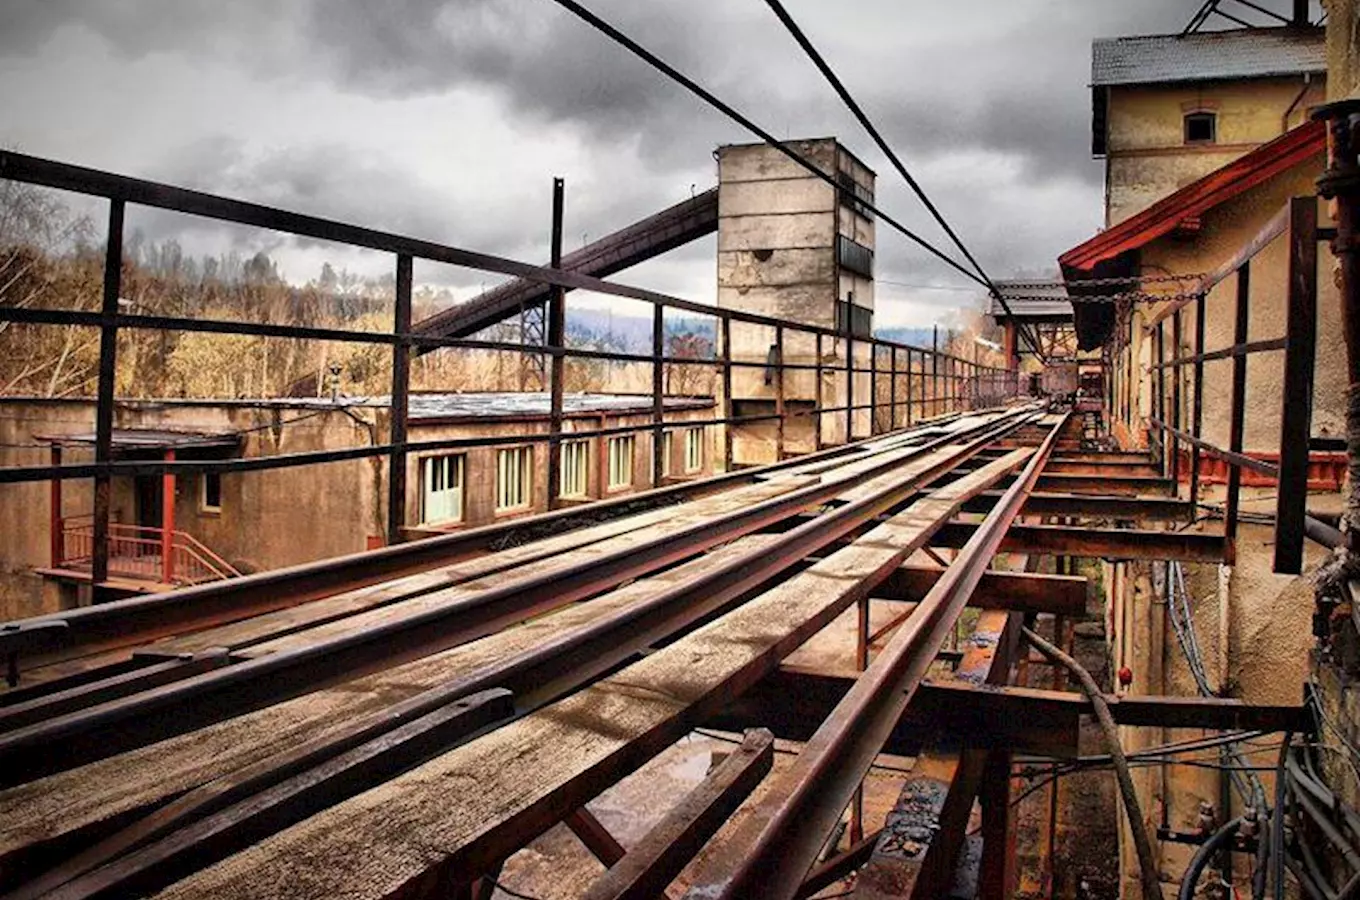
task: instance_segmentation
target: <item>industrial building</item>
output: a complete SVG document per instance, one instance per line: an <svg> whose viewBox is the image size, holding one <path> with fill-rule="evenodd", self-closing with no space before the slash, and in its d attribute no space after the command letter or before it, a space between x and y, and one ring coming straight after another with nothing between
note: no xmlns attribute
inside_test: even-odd
<svg viewBox="0 0 1360 900"><path fill-rule="evenodd" d="M921 190L917 192L971 268L929 245L976 284L1003 336L1000 365L883 338L875 329L876 255L888 230L918 237L882 206L879 179L839 138L783 141L761 130L583 7L561 4L761 139L716 149L716 187L564 254L561 181L554 183L552 255L546 266L19 153L0 152L0 178L92 197L108 212L100 312L0 305L0 322L98 329L102 363L91 399L3 399L0 516L19 525L0 547L7 568L34 571L9 592L16 615L0 629L9 685L0 695L0 890L6 898L666 898L721 899L1349 897L1360 884L1360 620L1356 604L1360 404L1360 4L1328 0L1321 24L1302 1L1281 12L1238 0L1203 0L1182 34L1101 38L1092 46L1092 150L1106 161L1105 228L1055 255L1057 277L992 279ZM119 331L137 329L335 339L318 326L141 316L119 307L125 213L136 206L222 220L384 254L395 273L391 329L343 334L390 357L391 389L381 397L138 401L116 398ZM649 306L650 353L579 348L564 337L571 290ZM491 394L413 391L411 360L426 352L515 354L526 390ZM716 231L715 303L701 303L605 277ZM509 280L423 322L411 318L415 261L473 267ZM563 373L574 358L622 364L650 391L570 394ZM906 169L779 2L769 4L902 174ZM682 357L664 339L668 313L712 322L713 351ZM699 366L713 395L683 390L666 377L670 366ZM518 320L516 342L483 330Z"/></svg>

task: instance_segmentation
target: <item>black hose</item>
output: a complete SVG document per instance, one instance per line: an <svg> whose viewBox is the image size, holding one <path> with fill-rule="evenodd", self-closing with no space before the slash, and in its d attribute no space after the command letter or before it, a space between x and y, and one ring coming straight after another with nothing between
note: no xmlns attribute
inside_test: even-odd
<svg viewBox="0 0 1360 900"><path fill-rule="evenodd" d="M1243 820L1240 816L1227 823L1207 839L1198 849L1192 858L1182 879L1177 900L1193 900L1196 888L1203 871L1208 865L1214 854L1229 845L1241 827Z"/></svg>
<svg viewBox="0 0 1360 900"><path fill-rule="evenodd" d="M1275 803L1269 832L1270 846L1270 857L1274 900L1284 900L1285 883L1284 836L1283 820L1286 795L1288 753L1293 731L1287 731L1281 747L1276 770L1275 795Z"/></svg>

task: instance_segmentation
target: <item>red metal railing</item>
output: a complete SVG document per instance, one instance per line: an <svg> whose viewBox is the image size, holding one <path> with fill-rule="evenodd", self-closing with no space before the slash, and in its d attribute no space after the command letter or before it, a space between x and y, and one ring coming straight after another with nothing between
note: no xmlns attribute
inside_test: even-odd
<svg viewBox="0 0 1360 900"><path fill-rule="evenodd" d="M109 523L109 575L166 584L187 585L238 577L241 573L193 536L180 530L167 531L158 527ZM54 561L54 566L75 569L87 568L92 565L94 550L93 515L64 517L60 523L60 558Z"/></svg>

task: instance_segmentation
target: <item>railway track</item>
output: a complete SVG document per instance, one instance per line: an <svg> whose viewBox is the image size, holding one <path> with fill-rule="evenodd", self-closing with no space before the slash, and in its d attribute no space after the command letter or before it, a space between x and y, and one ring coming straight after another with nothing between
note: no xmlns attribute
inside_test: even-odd
<svg viewBox="0 0 1360 900"><path fill-rule="evenodd" d="M996 503L960 557L966 568L948 570L903 631L937 634L954 622L1067 423L1031 406L961 417L650 498L654 506L573 528L570 515L552 515L562 533L488 553L509 528L438 538L343 561L258 578L250 585L197 589L19 623L9 650L19 653L21 682L0 701L0 886L5 898L167 895L243 897L422 896L425 891L467 890L525 844L696 727L770 673L813 634L866 597L969 504ZM895 679L862 679L867 696L907 695L939 648L933 638L896 647Z"/></svg>

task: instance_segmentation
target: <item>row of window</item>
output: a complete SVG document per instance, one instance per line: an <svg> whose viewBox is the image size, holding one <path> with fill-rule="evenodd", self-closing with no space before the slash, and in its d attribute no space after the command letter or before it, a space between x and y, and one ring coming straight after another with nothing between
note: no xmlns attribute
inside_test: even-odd
<svg viewBox="0 0 1360 900"><path fill-rule="evenodd" d="M424 457L421 470L422 500L421 519L428 524L461 521L464 509L465 453ZM495 508L498 513L528 508L533 504L534 448L529 445L496 450ZM561 480L560 497L579 499L589 496L590 442L586 440L567 440L560 445ZM616 490L633 485L636 440L633 434L609 437L607 444L607 489ZM704 458L703 428L684 429L684 473L692 474L702 470ZM673 473L670 431L663 442L662 472Z"/></svg>

